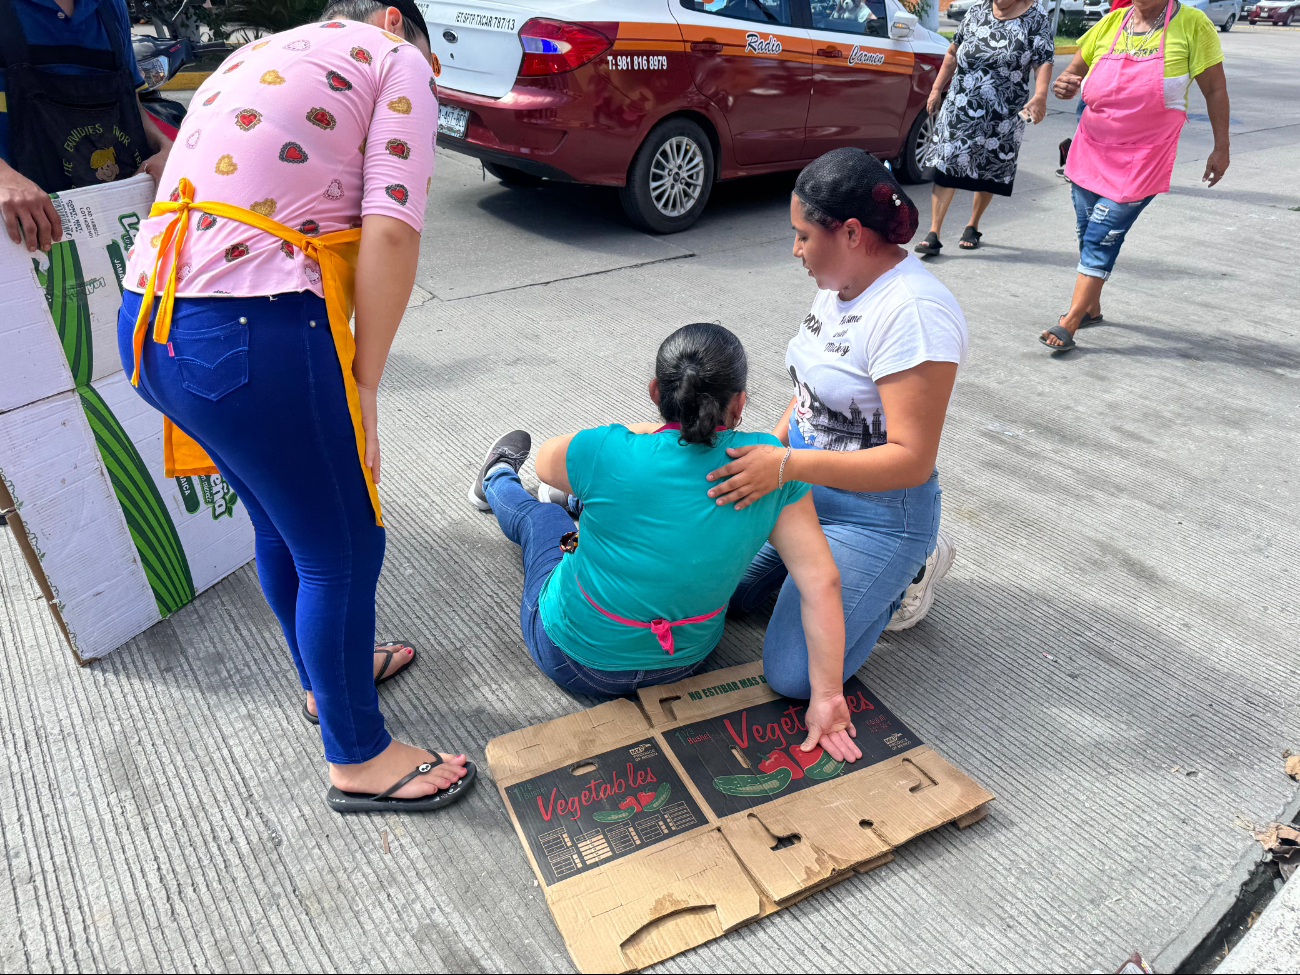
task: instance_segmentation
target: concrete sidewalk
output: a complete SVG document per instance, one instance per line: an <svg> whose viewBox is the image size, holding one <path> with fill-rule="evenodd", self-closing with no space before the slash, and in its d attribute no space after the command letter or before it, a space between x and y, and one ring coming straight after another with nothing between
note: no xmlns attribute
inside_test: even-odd
<svg viewBox="0 0 1300 975"><path fill-rule="evenodd" d="M1054 175L1057 142L1074 128L1067 103L1028 133L1013 198L993 202L977 254L948 251L931 265L962 303L971 326L972 356L958 383L940 460L946 527L960 550L931 614L917 629L885 636L860 675L924 740L999 796L988 819L964 832L945 828L904 848L893 863L660 966L665 971L1112 971L1135 947L1167 968L1180 963L1196 913L1226 894L1254 842L1237 820L1270 821L1296 794L1278 756L1299 743L1296 464L1300 451L1300 187L1300 33L1223 35L1233 96L1233 168L1213 191L1199 184L1210 132L1197 94L1171 192L1143 213L1104 297L1107 325L1080 333L1080 351L1052 358L1036 339L1067 305L1076 257L1068 186ZM79 670L61 643L7 532L0 536L0 971L99 970L570 971L570 963L491 780L447 812L425 817L340 817L327 810L319 737L299 719L300 691L251 565L104 661ZM465 749L482 767L487 738L587 706L538 675L517 635L518 551L463 496L487 442L520 425L538 438L601 422L649 419L644 387L659 340L679 323L716 319L741 334L752 358L750 428L772 424L788 400L783 348L812 301L812 286L789 255L788 176L724 185L698 227L668 239L630 231L611 192L559 186L519 192L482 179L477 163L447 154L438 162L416 298L395 344L380 400L388 554L378 599L379 634L418 641L423 661L382 693L392 732L413 742ZM764 620L729 622L716 667L758 658ZM969 196L959 193L943 237L955 246ZM914 188L928 222L928 187Z"/></svg>

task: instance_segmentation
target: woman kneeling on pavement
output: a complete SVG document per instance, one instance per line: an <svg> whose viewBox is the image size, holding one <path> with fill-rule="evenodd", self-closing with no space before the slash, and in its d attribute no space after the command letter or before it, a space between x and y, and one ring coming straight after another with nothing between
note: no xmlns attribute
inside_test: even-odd
<svg viewBox="0 0 1300 975"><path fill-rule="evenodd" d="M844 148L827 153L802 170L792 195L790 214L795 236L793 252L821 288L787 350L786 365L794 384L794 396L773 432L781 445L765 442L726 451L734 460L707 475L720 483L707 491L717 504L744 510L792 480L810 483L816 510L842 580L845 639L843 679L862 666L883 630L912 627L930 609L936 581L949 569L956 550L940 531L940 492L935 462L951 391L967 348L966 322L953 296L918 260L903 249L916 232L919 213L883 164L859 149ZM802 670L809 643L796 608L798 597L788 575L792 568L779 549L764 545L732 598L733 610L751 611L780 590L763 645L767 681L790 697L808 696Z"/></svg>
<svg viewBox="0 0 1300 975"><path fill-rule="evenodd" d="M1187 118L1187 96L1193 78L1204 96L1214 140L1201 180L1214 187L1229 166L1229 105L1221 46L1214 25L1204 12L1172 0L1134 0L1131 6L1108 13L1080 39L1078 52L1054 84L1054 94L1063 100L1079 96L1085 105L1068 153L1064 174L1071 182L1079 257L1071 305L1055 324L1040 333L1040 341L1054 352L1075 348L1077 329L1102 322L1100 298L1128 231L1156 195L1169 191L1181 130Z"/></svg>
<svg viewBox="0 0 1300 975"><path fill-rule="evenodd" d="M758 504L741 511L715 506L698 487L732 447L776 443L769 434L738 432L746 400L747 360L739 339L719 324L691 324L675 331L659 348L648 393L663 422L604 426L550 439L539 449L534 469L544 483L538 494L581 498L581 538L565 505L538 501L523 489L518 474L531 449L531 437L522 430L504 435L491 446L469 495L475 506L494 513L505 536L522 547L524 582L519 621L525 643L538 668L567 691L600 696L628 695L639 687L678 681L699 670L722 636L728 601L754 555L766 542L787 564L806 639L800 646L802 671L793 687L807 700L808 748L819 742L838 761L860 758L843 689L844 630L839 577L806 485L786 476ZM794 664L769 665L769 672L790 673ZM776 691L788 691L769 676Z"/></svg>
<svg viewBox="0 0 1300 975"><path fill-rule="evenodd" d="M167 476L220 473L245 504L254 528L258 575L267 601L279 620L307 697L301 713L320 732L332 785L326 800L334 811L428 811L463 797L476 774L463 755L441 755L390 738L375 687L415 661L409 643L374 647L375 594L386 543L375 486L381 480L375 391L413 284L433 155L430 137L438 114L427 29L412 0L342 0L326 5L324 20L245 44L198 90L166 164L156 200L129 257L118 335L123 366L145 400L163 413ZM355 342L348 323L355 308Z"/></svg>

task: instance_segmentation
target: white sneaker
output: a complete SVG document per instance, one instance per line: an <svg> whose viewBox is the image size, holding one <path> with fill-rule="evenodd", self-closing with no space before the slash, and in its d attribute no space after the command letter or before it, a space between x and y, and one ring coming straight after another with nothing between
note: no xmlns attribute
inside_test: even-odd
<svg viewBox="0 0 1300 975"><path fill-rule="evenodd" d="M571 496L559 489L544 482L539 481L536 493L537 498L539 502L557 504L571 516L576 518L581 508L570 503Z"/></svg>
<svg viewBox="0 0 1300 975"><path fill-rule="evenodd" d="M934 598L935 584L946 575L954 562L956 551L955 545L941 529L937 537L936 547L927 558L920 580L914 582L906 589L900 606L884 629L888 631L898 631L913 627L924 618L931 608Z"/></svg>

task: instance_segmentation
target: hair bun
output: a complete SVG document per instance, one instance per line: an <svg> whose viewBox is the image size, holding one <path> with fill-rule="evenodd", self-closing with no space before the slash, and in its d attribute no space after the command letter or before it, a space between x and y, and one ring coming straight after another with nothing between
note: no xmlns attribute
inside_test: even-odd
<svg viewBox="0 0 1300 975"><path fill-rule="evenodd" d="M874 231L890 243L904 244L910 241L919 223L919 213L888 167L870 154L858 148L844 147L823 154L803 169L798 177L794 192L804 204L841 223L855 218L865 227Z"/></svg>

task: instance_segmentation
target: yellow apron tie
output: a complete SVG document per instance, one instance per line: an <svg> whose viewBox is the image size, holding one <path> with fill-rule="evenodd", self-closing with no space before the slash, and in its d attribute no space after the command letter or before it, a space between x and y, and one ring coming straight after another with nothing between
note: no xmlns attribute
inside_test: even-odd
<svg viewBox="0 0 1300 975"><path fill-rule="evenodd" d="M154 203L149 216L175 214L164 229L138 315L133 338L134 357L133 386L139 383L143 347L154 303L158 274L166 255L172 257L171 265L154 321L153 340L164 345L168 340L176 290L178 258L186 235L190 210L196 210L238 221L275 236L302 250L304 257L318 262L330 329L340 365L359 458L378 526L382 524L381 507L371 471L364 463L365 442L357 387L352 372L355 344L350 324L355 286L355 268L361 233L359 227L312 238L254 211L226 203L214 201L193 201L194 187L189 178L182 178L173 199ZM165 475L169 477L219 473L202 448L164 416L164 445Z"/></svg>

